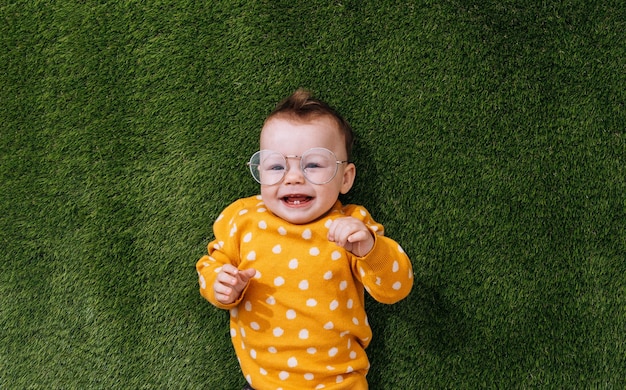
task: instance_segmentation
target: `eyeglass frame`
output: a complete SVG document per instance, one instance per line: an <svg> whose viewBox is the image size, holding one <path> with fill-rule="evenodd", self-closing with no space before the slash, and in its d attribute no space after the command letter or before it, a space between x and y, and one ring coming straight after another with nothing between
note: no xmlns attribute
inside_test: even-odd
<svg viewBox="0 0 626 390"><path fill-rule="evenodd" d="M302 155L285 155L279 152L269 149L262 149L252 154L249 161L246 164L249 168L251 175L258 184L270 186L278 184L282 182L287 174L288 170L285 170L280 180L272 184L264 184L254 175L252 166L257 164L252 164L252 158L262 152L269 152L281 155L287 164L286 168L289 168L288 163L288 159L299 159L300 170L307 181L315 185L323 185L329 183L336 177L338 170L338 166L341 164L347 164L352 163L348 160L338 160L335 153L327 148L319 147L315 147L304 151ZM302 157L313 150L323 150L330 153L333 157L335 161L335 169L333 175L327 181L320 183L316 183L310 180L307 175L305 169L302 165Z"/></svg>

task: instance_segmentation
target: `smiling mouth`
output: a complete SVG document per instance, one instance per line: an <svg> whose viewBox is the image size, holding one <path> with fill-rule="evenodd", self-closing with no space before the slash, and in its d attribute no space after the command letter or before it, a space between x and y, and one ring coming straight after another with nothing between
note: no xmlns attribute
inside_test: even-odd
<svg viewBox="0 0 626 390"><path fill-rule="evenodd" d="M313 198L314 197L306 196L301 196L296 195L292 196L286 196L282 198L283 202L290 206L299 206L304 205L310 202Z"/></svg>

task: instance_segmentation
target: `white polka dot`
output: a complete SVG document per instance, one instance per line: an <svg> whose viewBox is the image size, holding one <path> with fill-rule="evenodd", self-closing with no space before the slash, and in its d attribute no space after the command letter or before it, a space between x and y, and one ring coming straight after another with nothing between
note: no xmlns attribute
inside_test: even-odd
<svg viewBox="0 0 626 390"><path fill-rule="evenodd" d="M285 282L284 278L279 276L274 279L274 282L275 286L282 286Z"/></svg>
<svg viewBox="0 0 626 390"><path fill-rule="evenodd" d="M363 209L358 209L359 213L364 217L368 215L367 214Z"/></svg>
<svg viewBox="0 0 626 390"><path fill-rule="evenodd" d="M344 291L347 287L347 281L343 280L345 281L340 282L340 283L339 287L341 291Z"/></svg>
<svg viewBox="0 0 626 390"><path fill-rule="evenodd" d="M348 309L352 309L353 307L353 300L351 299L350 298L347 302L347 307Z"/></svg>
<svg viewBox="0 0 626 390"><path fill-rule="evenodd" d="M277 349L275 347L271 346L268 348L268 352L273 353L271 354L275 354L277 353Z"/></svg>
<svg viewBox="0 0 626 390"><path fill-rule="evenodd" d="M333 274L332 271L327 271L324 275L324 279L327 280L333 279L332 278Z"/></svg>
<svg viewBox="0 0 626 390"><path fill-rule="evenodd" d="M332 357L336 356L338 352L338 349L335 347L334 347L330 349L328 353L329 356Z"/></svg>
<svg viewBox="0 0 626 390"><path fill-rule="evenodd" d="M201 274L199 277L199 282L201 289L206 289L206 283L205 279Z"/></svg>
<svg viewBox="0 0 626 390"><path fill-rule="evenodd" d="M378 232L379 228L379 227L375 225L373 225L369 226L370 229L375 232Z"/></svg>
<svg viewBox="0 0 626 390"><path fill-rule="evenodd" d="M392 286L393 289L396 290L400 290L402 286L401 282L397 281L399 282L395 282Z"/></svg>
<svg viewBox="0 0 626 390"><path fill-rule="evenodd" d="M395 274L396 271L397 273L399 269L399 265L398 261L394 261L392 266L392 270Z"/></svg>
<svg viewBox="0 0 626 390"><path fill-rule="evenodd" d="M305 229L302 234L302 237L307 240L311 239L312 235L312 233L310 229Z"/></svg>
<svg viewBox="0 0 626 390"><path fill-rule="evenodd" d="M306 306L311 307L315 307L317 305L317 301L315 299L311 298L306 301Z"/></svg>
<svg viewBox="0 0 626 390"><path fill-rule="evenodd" d="M333 300L330 304L330 310L334 311L335 310L338 308L339 304L337 300Z"/></svg>
<svg viewBox="0 0 626 390"><path fill-rule="evenodd" d="M379 286L381 286L382 282L382 279L380 277L376 277L375 284Z"/></svg>
<svg viewBox="0 0 626 390"><path fill-rule="evenodd" d="M273 296L269 296L266 300L266 303L270 305L274 305L276 302L275 298Z"/></svg>
<svg viewBox="0 0 626 390"><path fill-rule="evenodd" d="M275 254L277 254L281 253L282 249L280 244L278 244L272 248L272 252Z"/></svg>
<svg viewBox="0 0 626 390"><path fill-rule="evenodd" d="M291 309L286 312L286 318L290 320L292 320L296 318L296 312L293 310Z"/></svg>
<svg viewBox="0 0 626 390"><path fill-rule="evenodd" d="M341 253L338 251L333 251L331 255L331 259L334 261L339 260L341 257Z"/></svg>
<svg viewBox="0 0 626 390"><path fill-rule="evenodd" d="M278 230L279 234L284 236L285 235L287 234L287 230L283 227L282 226L278 228Z"/></svg>
<svg viewBox="0 0 626 390"><path fill-rule="evenodd" d="M244 328L241 328L239 329L241 336L245 338L246 337L246 333Z"/></svg>
<svg viewBox="0 0 626 390"><path fill-rule="evenodd" d="M247 260L252 261L256 260L256 252L254 251L250 251L252 252L249 252L246 258Z"/></svg>
<svg viewBox="0 0 626 390"><path fill-rule="evenodd" d="M263 368L261 367L259 371L261 375L262 375L266 376L268 372Z"/></svg>
<svg viewBox="0 0 626 390"><path fill-rule="evenodd" d="M249 212L248 211L247 209L246 209L242 209L244 210L239 211L239 215L244 215Z"/></svg>
<svg viewBox="0 0 626 390"><path fill-rule="evenodd" d="M251 241L252 239L252 234L253 233L249 232L243 237L243 242L245 242L246 243Z"/></svg>
<svg viewBox="0 0 626 390"><path fill-rule="evenodd" d="M359 325L359 321L355 316L352 320L352 321L355 325Z"/></svg>
<svg viewBox="0 0 626 390"><path fill-rule="evenodd" d="M402 253L405 253L403 249L399 244L398 246L398 251Z"/></svg>
<svg viewBox="0 0 626 390"><path fill-rule="evenodd" d="M339 375L338 374L336 381L336 383L342 383L344 379L343 376Z"/></svg>
<svg viewBox="0 0 626 390"><path fill-rule="evenodd" d="M314 379L314 375L311 373L305 373L304 376L305 380L309 380L310 381Z"/></svg>
<svg viewBox="0 0 626 390"><path fill-rule="evenodd" d="M333 329L334 327L334 325L332 321L327 322L324 326L324 329L329 330Z"/></svg>
<svg viewBox="0 0 626 390"><path fill-rule="evenodd" d="M236 337L237 333L236 329L235 328L231 328L230 331L231 338L232 337Z"/></svg>
<svg viewBox="0 0 626 390"><path fill-rule="evenodd" d="M264 220L260 220L262 221L259 221L258 226L259 228L264 230L267 229L267 224Z"/></svg>
<svg viewBox="0 0 626 390"><path fill-rule="evenodd" d="M299 289L303 290L307 290L309 288L309 284L307 280L302 280L299 284Z"/></svg>
<svg viewBox="0 0 626 390"><path fill-rule="evenodd" d="M313 347L309 347L308 349L307 347L307 353L311 354L312 355L316 353L317 351L317 349Z"/></svg>
<svg viewBox="0 0 626 390"><path fill-rule="evenodd" d="M284 334L284 330L282 328L278 327L277 327L273 329L273 334L275 337L279 337L283 335Z"/></svg>
<svg viewBox="0 0 626 390"><path fill-rule="evenodd" d="M254 359L256 359L257 355L256 351L253 349L251 349L250 352L250 356Z"/></svg>
<svg viewBox="0 0 626 390"><path fill-rule="evenodd" d="M330 227L333 221L331 219L327 219L329 220L326 220L325 225L323 225L327 228L331 228Z"/></svg>
<svg viewBox="0 0 626 390"><path fill-rule="evenodd" d="M256 322L252 322L251 321L250 326L252 329L257 331L260 330L260 325Z"/></svg>
<svg viewBox="0 0 626 390"><path fill-rule="evenodd" d="M281 371L279 374L279 378L282 380L285 380L289 378L289 373L285 371Z"/></svg>
<svg viewBox="0 0 626 390"><path fill-rule="evenodd" d="M320 254L320 252L319 248L315 247L313 247L309 250L309 254L312 256L316 256Z"/></svg>
<svg viewBox="0 0 626 390"><path fill-rule="evenodd" d="M238 309L237 307L230 309L230 313L232 317L237 318L238 316Z"/></svg>
<svg viewBox="0 0 626 390"><path fill-rule="evenodd" d="M354 371L354 369L350 366L348 366L346 370L346 373L350 373Z"/></svg>
<svg viewBox="0 0 626 390"><path fill-rule="evenodd" d="M262 213L266 211L266 208L262 207L258 208L257 207L257 212L260 213Z"/></svg>
<svg viewBox="0 0 626 390"><path fill-rule="evenodd" d="M309 331L306 329L302 329L299 333L299 338L304 340L309 338Z"/></svg>
<svg viewBox="0 0 626 390"><path fill-rule="evenodd" d="M224 218L224 214L220 214L216 220L216 222L217 222Z"/></svg>
<svg viewBox="0 0 626 390"><path fill-rule="evenodd" d="M252 311L252 303L250 301L246 301L244 305L245 310L249 312Z"/></svg>
<svg viewBox="0 0 626 390"><path fill-rule="evenodd" d="M297 269L298 265L298 260L296 259L292 259L291 261L290 259L289 265L288 265L290 269Z"/></svg>
<svg viewBox="0 0 626 390"><path fill-rule="evenodd" d="M260 279L262 276L261 272L257 270L254 277L256 279Z"/></svg>
<svg viewBox="0 0 626 390"><path fill-rule="evenodd" d="M363 268L361 267L359 267L359 272L362 277L364 277L366 274Z"/></svg>
<svg viewBox="0 0 626 390"><path fill-rule="evenodd" d="M292 358L289 358L287 363L290 368L292 368L297 367L298 363L296 358L294 357L290 357Z"/></svg>
<svg viewBox="0 0 626 390"><path fill-rule="evenodd" d="M353 360L356 359L357 355L358 354L354 351L351 351L349 356L351 356L349 357Z"/></svg>
<svg viewBox="0 0 626 390"><path fill-rule="evenodd" d="M235 225L234 224L230 231L230 235L231 237L234 236L237 231L237 226Z"/></svg>

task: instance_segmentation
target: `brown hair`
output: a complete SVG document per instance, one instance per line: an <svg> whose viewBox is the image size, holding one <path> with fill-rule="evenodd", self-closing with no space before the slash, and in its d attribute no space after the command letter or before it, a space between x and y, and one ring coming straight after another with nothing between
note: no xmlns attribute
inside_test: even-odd
<svg viewBox="0 0 626 390"><path fill-rule="evenodd" d="M329 116L335 120L341 133L344 138L348 161L351 160L354 137L353 131L349 123L333 108L326 103L313 97L310 91L300 88L287 98L281 101L271 113L266 118L265 122L274 117L282 115L295 117L300 120L306 120L321 116Z"/></svg>

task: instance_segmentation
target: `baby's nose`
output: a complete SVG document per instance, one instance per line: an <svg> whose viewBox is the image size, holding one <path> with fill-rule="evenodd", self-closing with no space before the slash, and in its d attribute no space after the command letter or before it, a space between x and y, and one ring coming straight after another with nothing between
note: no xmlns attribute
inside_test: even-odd
<svg viewBox="0 0 626 390"><path fill-rule="evenodd" d="M284 180L285 184L300 184L304 182L304 176L299 164L291 162L293 163L288 164Z"/></svg>

